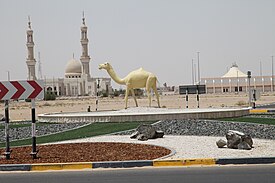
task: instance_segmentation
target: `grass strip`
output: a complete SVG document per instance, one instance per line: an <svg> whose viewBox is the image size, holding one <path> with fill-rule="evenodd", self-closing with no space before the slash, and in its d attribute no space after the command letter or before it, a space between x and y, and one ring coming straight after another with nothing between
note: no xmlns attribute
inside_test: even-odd
<svg viewBox="0 0 275 183"><path fill-rule="evenodd" d="M37 138L37 144L47 143L60 141L76 139L91 137L101 135L108 134L116 132L128 130L136 128L138 125L146 123L155 123L153 122L124 122L122 123L93 123L89 125L76 129L71 130L64 132L62 132L55 134L38 137ZM10 146L18 146L31 145L32 141L31 137L30 139L19 140L10 142ZM0 143L0 147L5 147L5 143Z"/></svg>
<svg viewBox="0 0 275 183"><path fill-rule="evenodd" d="M260 118L244 117L240 117L236 118L222 118L217 120L223 121L238 122L246 122L253 123L262 124L275 125L275 119L267 118Z"/></svg>

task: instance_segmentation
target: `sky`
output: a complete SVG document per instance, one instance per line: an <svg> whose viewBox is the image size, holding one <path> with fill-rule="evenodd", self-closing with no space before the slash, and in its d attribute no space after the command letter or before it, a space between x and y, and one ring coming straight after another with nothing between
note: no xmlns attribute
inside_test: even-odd
<svg viewBox="0 0 275 183"><path fill-rule="evenodd" d="M6 81L9 73L11 80L25 80L27 76L26 59L27 55L26 38L26 31L28 27L28 16L31 17L32 28L34 32L35 52L35 57L38 62L39 51L43 77L50 78L63 78L67 62L74 57L79 60L81 54L80 35L80 27L82 23L82 12L85 12L86 23L88 27L89 53L91 58L90 67L92 77L109 77L106 71L98 70L98 64L106 62L110 62L117 74L122 78L132 71L141 67L155 74L158 78L160 85L166 82L168 86L187 84L192 84L192 58L197 72L198 52L199 52L200 77L219 77L225 74L234 61L245 74L249 69L255 75L260 75L260 65L262 65L262 75L271 75L272 55L275 55L275 0L269 0L69 0L0 0L0 50L1 56L0 81ZM113 83L114 88L119 87Z"/></svg>

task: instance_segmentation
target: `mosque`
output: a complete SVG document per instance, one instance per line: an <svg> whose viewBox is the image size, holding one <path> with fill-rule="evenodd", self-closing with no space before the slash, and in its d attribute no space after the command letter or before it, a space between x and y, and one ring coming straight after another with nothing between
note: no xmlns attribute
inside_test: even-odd
<svg viewBox="0 0 275 183"><path fill-rule="evenodd" d="M68 62L65 69L65 73L64 78L44 78L45 90L47 91L54 92L58 96L96 96L98 91L104 91L108 93L112 91L111 78L96 78L91 76L90 71L90 61L91 59L88 52L88 45L89 41L87 32L88 28L85 23L85 18L83 14L82 23L80 28L81 32L81 37L80 41L82 48L82 54L79 61L74 58ZM27 36L27 42L26 47L27 45L28 54L26 62L28 69L28 80L37 80L35 68L36 62L34 55L34 50L33 31L31 27L31 23L29 19L28 25Z"/></svg>

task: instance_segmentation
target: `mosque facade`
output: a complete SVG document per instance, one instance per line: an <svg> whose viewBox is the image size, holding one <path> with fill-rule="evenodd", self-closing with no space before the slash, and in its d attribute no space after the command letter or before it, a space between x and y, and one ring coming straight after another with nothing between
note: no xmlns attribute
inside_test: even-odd
<svg viewBox="0 0 275 183"><path fill-rule="evenodd" d="M80 61L73 58L66 65L64 78L43 78L45 87L45 91L52 92L59 96L96 96L98 91L104 91L108 93L112 91L111 78L92 77L90 73L90 63L91 59L89 55L88 48L88 42L89 44L88 35L88 28L85 23L85 17L83 16L81 29L81 37L80 41L82 48L82 53L80 59ZM26 47L27 45L28 54L26 62L28 69L28 80L37 80L35 68L36 62L34 56L34 52L33 31L31 28L31 24L30 19L28 23L27 38L27 42Z"/></svg>

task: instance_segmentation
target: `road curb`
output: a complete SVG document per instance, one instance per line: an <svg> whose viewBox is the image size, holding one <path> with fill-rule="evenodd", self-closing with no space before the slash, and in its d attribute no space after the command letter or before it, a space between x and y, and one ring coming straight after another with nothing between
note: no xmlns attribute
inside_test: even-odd
<svg viewBox="0 0 275 183"><path fill-rule="evenodd" d="M29 171L31 170L31 166L33 165L30 164L3 164L5 165L0 165L0 171Z"/></svg>
<svg viewBox="0 0 275 183"><path fill-rule="evenodd" d="M222 165L237 164L270 164L275 163L275 157L258 157L254 158L224 158L218 159L216 160L216 164Z"/></svg>
<svg viewBox="0 0 275 183"><path fill-rule="evenodd" d="M190 166L199 165L203 166L212 165L229 165L252 164L271 164L275 163L275 157L257 157L255 158L221 158L217 159L213 158L197 159L185 159L163 160L148 160L126 161L116 161L94 162L90 162L68 163L56 163L34 164L8 164L0 165L0 171L35 171L58 170L86 169L107 168L127 168L153 166L153 167L174 166Z"/></svg>
<svg viewBox="0 0 275 183"><path fill-rule="evenodd" d="M251 109L250 108L249 113L253 113L251 114L256 113L274 113L275 111L274 109Z"/></svg>
<svg viewBox="0 0 275 183"><path fill-rule="evenodd" d="M109 161L105 162L96 162L92 163L92 168L125 168L140 167L149 166L153 166L153 161L151 160L141 160L137 161L115 161L107 162Z"/></svg>
<svg viewBox="0 0 275 183"><path fill-rule="evenodd" d="M37 171L54 170L62 170L79 169L83 169L92 168L92 163L90 162L81 162L77 163L53 163L37 164L32 164L31 167L31 171Z"/></svg>
<svg viewBox="0 0 275 183"><path fill-rule="evenodd" d="M169 160L157 160L153 161L153 166L184 166L201 165L215 165L216 163L216 159L212 158L206 158L202 159L185 159Z"/></svg>

